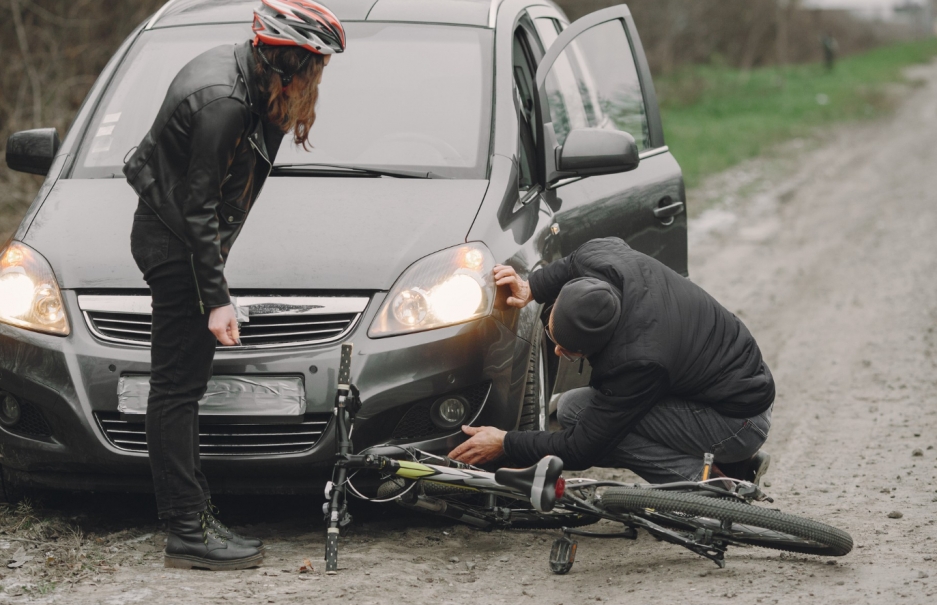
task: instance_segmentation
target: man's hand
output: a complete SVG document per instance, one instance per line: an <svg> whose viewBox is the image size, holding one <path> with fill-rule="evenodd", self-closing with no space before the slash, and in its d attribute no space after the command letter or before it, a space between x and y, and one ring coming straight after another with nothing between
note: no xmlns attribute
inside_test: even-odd
<svg viewBox="0 0 937 605"><path fill-rule="evenodd" d="M222 307L218 307L210 309L209 324L209 328L221 344L227 346L234 346L239 344L240 339L236 314L233 305L229 305Z"/></svg>
<svg viewBox="0 0 937 605"><path fill-rule="evenodd" d="M494 266L494 275L496 286L508 285L511 290L512 296L508 297L507 304L514 307L520 308L524 307L533 300L532 292L527 281L522 280L517 274L513 267L501 265Z"/></svg>
<svg viewBox="0 0 937 605"><path fill-rule="evenodd" d="M463 426L462 429L465 434L470 435L470 439L449 453L449 458L468 464L480 465L497 459L504 455L503 443L506 432L493 427L477 427Z"/></svg>

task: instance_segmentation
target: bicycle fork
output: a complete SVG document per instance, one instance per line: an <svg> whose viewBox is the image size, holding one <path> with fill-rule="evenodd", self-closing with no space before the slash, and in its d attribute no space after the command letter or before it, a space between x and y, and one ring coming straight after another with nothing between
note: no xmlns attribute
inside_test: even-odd
<svg viewBox="0 0 937 605"><path fill-rule="evenodd" d="M342 345L338 381L338 387L334 412L337 435L337 462L332 481L327 484L325 494L328 501L324 506L326 514L327 528L325 560L326 560L326 572L331 575L336 573L338 568L338 540L341 527L347 526L353 520L347 510L346 488L347 468L342 463L353 451L349 428L359 403L350 382L350 368L353 344Z"/></svg>

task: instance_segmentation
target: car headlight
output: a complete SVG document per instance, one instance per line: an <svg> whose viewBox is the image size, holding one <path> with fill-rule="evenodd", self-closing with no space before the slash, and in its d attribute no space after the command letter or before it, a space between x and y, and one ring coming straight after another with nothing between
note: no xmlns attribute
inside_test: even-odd
<svg viewBox="0 0 937 605"><path fill-rule="evenodd" d="M488 248L479 243L471 243L441 251L418 261L406 270L393 287L369 329L369 337L376 338L428 330L466 322L490 314L494 303L495 291L493 276L494 260Z"/></svg>
<svg viewBox="0 0 937 605"><path fill-rule="evenodd" d="M36 331L58 335L69 335L69 327L60 290L51 268L46 260L34 250L19 242L13 242L0 253L0 322Z"/></svg>

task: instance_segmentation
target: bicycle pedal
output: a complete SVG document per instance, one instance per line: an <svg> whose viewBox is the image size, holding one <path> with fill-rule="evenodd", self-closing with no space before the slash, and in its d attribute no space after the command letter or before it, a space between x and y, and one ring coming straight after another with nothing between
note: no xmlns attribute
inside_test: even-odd
<svg viewBox="0 0 937 605"><path fill-rule="evenodd" d="M574 563L577 546L576 541L565 536L556 539L552 547L550 557L550 565L551 571L555 574L562 575L568 573L572 567Z"/></svg>

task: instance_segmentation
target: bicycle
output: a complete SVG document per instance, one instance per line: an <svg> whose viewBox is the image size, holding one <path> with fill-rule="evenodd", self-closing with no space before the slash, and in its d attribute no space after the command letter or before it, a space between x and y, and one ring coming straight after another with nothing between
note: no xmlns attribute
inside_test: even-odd
<svg viewBox="0 0 937 605"><path fill-rule="evenodd" d="M325 510L327 523L326 572L332 574L337 571L339 529L353 522L347 510L347 494L374 502L396 502L404 507L453 519L484 530L504 528L527 529L538 528L562 530L550 552L550 570L559 575L571 571L578 545L575 537L636 539L641 528L660 540L681 546L724 567L728 546L754 546L824 556L845 556L854 545L850 534L825 524L755 504L774 501L753 483L727 478L709 478L713 455L704 456L703 480L650 486L583 478L564 479L562 460L550 455L528 469L499 469L493 473L437 455L402 446L376 446L354 455L350 437L354 418L361 405L357 390L350 383L351 345L343 345L335 410L338 444L333 480L327 484ZM350 480L361 471L376 472L381 478L375 496L364 495ZM623 525L619 531L590 531L580 528L605 520Z"/></svg>

